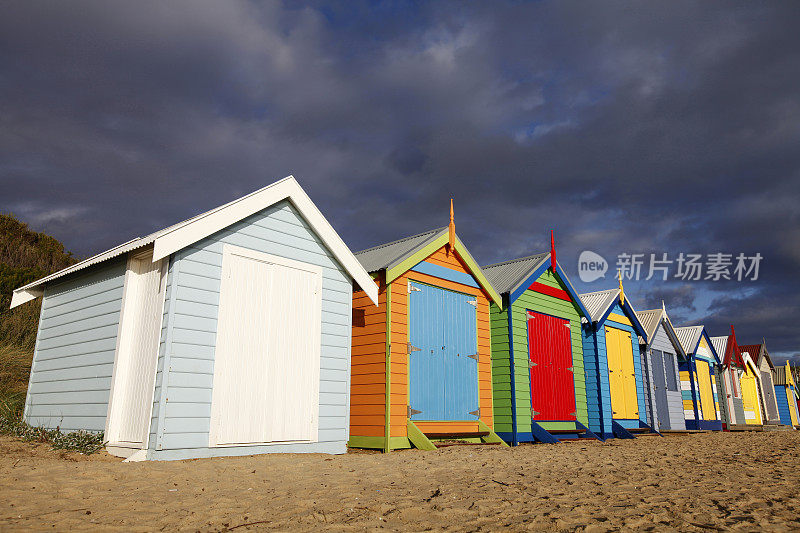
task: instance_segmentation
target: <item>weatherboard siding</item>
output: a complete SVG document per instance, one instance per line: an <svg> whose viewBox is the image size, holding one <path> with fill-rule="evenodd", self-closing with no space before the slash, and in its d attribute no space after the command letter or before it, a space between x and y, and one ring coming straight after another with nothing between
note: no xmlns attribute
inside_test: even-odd
<svg viewBox="0 0 800 533"><path fill-rule="evenodd" d="M645 412L645 421L653 428L658 428L658 415L654 400L654 395L653 370L650 351L646 349L646 345L639 345L640 363L642 369Z"/></svg>
<svg viewBox="0 0 800 533"><path fill-rule="evenodd" d="M513 384L516 408L517 433L531 433L531 398L529 364L529 348L526 311L530 310L568 320L570 324L577 420L588 425L589 418L586 399L586 385L580 315L574 303L528 289L511 305L514 372ZM512 433L512 382L510 378L508 309L501 310L492 303L491 310L491 334L492 368L495 414L495 432ZM548 269L535 281L564 291L565 285Z"/></svg>
<svg viewBox="0 0 800 533"><path fill-rule="evenodd" d="M713 377L715 388L718 392L719 396L722 401L717 401L718 419L729 424L731 423L730 419L729 408L726 396L726 389L724 385L722 374L717 367L716 373Z"/></svg>
<svg viewBox="0 0 800 533"><path fill-rule="evenodd" d="M159 459L161 450L191 450L178 453L189 456L224 455L290 450L310 452L344 452L348 435L352 286L350 277L292 205L286 201L282 201L178 252L172 257L165 312L169 323L162 331L162 354L160 358L156 393L159 403L154 408L155 421L150 425L155 429L154 458ZM268 445L208 448L216 334L223 247L225 243L323 267L322 304L318 442L287 445Z"/></svg>
<svg viewBox="0 0 800 533"><path fill-rule="evenodd" d="M780 419L780 423L786 425L793 425L792 423L787 394L788 386L776 385L775 387L775 391L778 408L778 412Z"/></svg>
<svg viewBox="0 0 800 533"><path fill-rule="evenodd" d="M363 290L356 290L353 295L353 314L358 317L353 322L352 345L352 362L350 436L385 437L386 329L386 299L387 293L382 276L376 281L379 288L379 306L375 306Z"/></svg>
<svg viewBox="0 0 800 533"><path fill-rule="evenodd" d="M507 309L502 310L493 302L490 307L491 349L494 418L494 428L495 432L509 433L513 431L511 386L508 333Z"/></svg>
<svg viewBox="0 0 800 533"><path fill-rule="evenodd" d="M104 431L105 427L122 302L126 263L125 258L119 258L100 266L89 268L56 284L45 286L37 338L25 407L25 421L32 425L51 428L58 427L65 431L84 430L97 432Z"/></svg>
<svg viewBox="0 0 800 533"><path fill-rule="evenodd" d="M677 350L670 340L664 329L663 323L659 325L651 340L648 348L661 351L672 358L672 362L671 369L674 374L674 382L677 386L677 390L671 390L667 389L667 401L669 416L669 428L673 430L685 430L685 420L683 410L682 397L680 385L680 378L678 370ZM665 361L665 373L669 371Z"/></svg>

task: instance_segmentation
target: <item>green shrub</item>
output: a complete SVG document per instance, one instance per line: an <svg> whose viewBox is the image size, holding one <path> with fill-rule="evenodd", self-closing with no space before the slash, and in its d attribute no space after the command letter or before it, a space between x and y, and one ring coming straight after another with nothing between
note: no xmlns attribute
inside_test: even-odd
<svg viewBox="0 0 800 533"><path fill-rule="evenodd" d="M105 445L103 433L93 433L84 431L66 432L61 432L59 428L51 429L31 426L23 421L21 416L10 409L0 399L0 434L11 436L30 442L36 442L50 444L53 449L73 451L88 455L101 450Z"/></svg>

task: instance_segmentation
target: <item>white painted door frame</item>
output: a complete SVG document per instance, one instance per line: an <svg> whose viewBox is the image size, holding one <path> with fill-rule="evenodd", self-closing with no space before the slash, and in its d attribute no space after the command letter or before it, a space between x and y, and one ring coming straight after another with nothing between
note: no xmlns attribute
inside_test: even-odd
<svg viewBox="0 0 800 533"><path fill-rule="evenodd" d="M105 434L109 450L116 455L126 456L125 450L146 449L149 443L149 432L162 326L166 284L168 260L152 261L152 247L141 252L129 254L123 289L122 307L120 315L105 430ZM138 392L141 401L147 402L143 412L146 413L141 423L141 441L132 439L122 440L120 433L127 417L132 414L128 405L132 391L128 390L128 382L123 382L129 371L138 369L130 367L131 359L137 355L137 347L144 349L146 353L138 352L139 357L144 357L145 367L141 368L141 388ZM158 292L147 294L147 289L152 287L153 279L146 276L157 272ZM149 346L142 347L136 346L141 340L142 327L146 328ZM150 303L150 314L143 325L138 322L142 319L143 305ZM153 298L150 302L145 301L147 297Z"/></svg>

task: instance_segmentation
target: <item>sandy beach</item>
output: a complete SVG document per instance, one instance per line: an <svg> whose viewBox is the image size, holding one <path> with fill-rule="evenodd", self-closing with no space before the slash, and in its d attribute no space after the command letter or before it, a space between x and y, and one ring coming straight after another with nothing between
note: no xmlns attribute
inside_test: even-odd
<svg viewBox="0 0 800 533"><path fill-rule="evenodd" d="M358 531L382 528L393 530L493 530L503 527L511 529L601 531L617 529L654 530L787 530L800 528L799 469L800 432L781 433L709 433L598 443L585 441L558 445L527 445L511 449L492 446L456 446L432 452L406 451L389 454L354 452L343 456L281 455L127 464L104 453L88 457L53 450L0 437L0 531L88 529L139 531L182 529L208 531L261 529Z"/></svg>

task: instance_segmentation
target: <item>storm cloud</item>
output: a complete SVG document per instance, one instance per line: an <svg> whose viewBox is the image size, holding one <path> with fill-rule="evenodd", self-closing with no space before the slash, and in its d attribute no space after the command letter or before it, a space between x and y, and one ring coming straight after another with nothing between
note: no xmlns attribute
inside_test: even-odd
<svg viewBox="0 0 800 533"><path fill-rule="evenodd" d="M177 2L22 2L5 5L0 28L0 208L57 237L79 255L91 254L213 207L293 173L351 247L355 250L446 224L449 198L455 197L457 231L482 264L547 250L550 228L556 231L559 259L581 292L615 286L612 274L618 254L759 253L764 257L757 281L629 281L625 290L638 309L660 307L663 298L677 325L704 323L712 335L725 334L733 322L740 343L752 343L766 337L772 353L787 356L800 351L800 213L800 7L792 3L670 3L586 2L396 4L392 3L319 3ZM584 249L606 256L612 269L604 280L583 284L577 277L577 256Z"/></svg>

